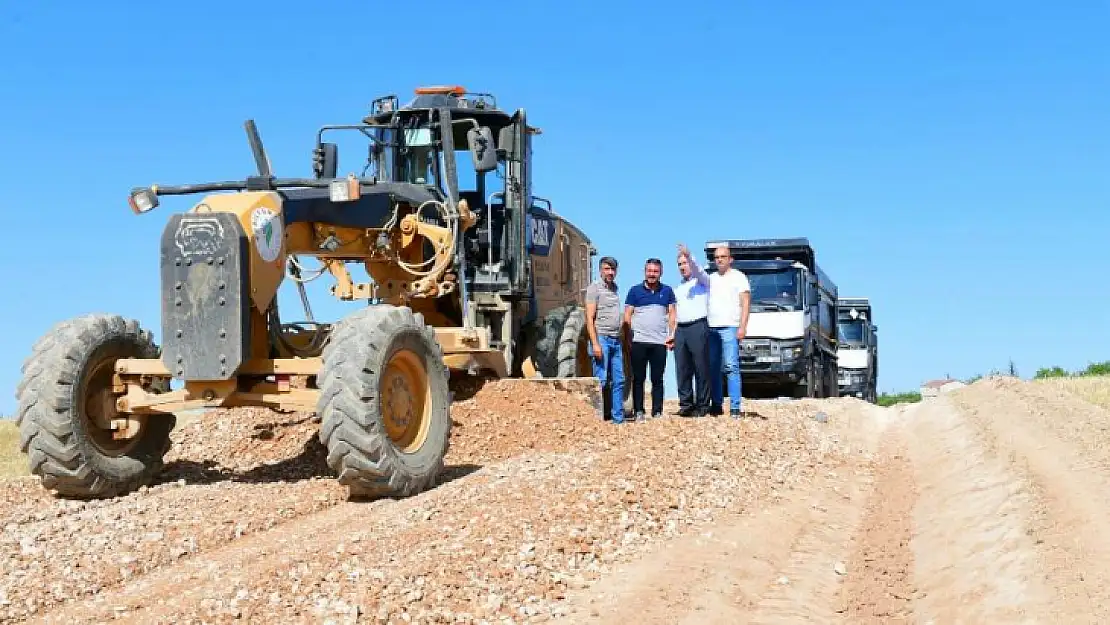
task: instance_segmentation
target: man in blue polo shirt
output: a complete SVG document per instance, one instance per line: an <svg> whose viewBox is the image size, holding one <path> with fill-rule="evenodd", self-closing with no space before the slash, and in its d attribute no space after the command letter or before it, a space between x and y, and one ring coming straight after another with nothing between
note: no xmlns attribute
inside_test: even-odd
<svg viewBox="0 0 1110 625"><path fill-rule="evenodd" d="M665 368L668 348L673 345L676 322L676 298L672 289L661 282L662 264L658 258L650 258L645 265L645 278L643 282L632 287L626 295L624 321L631 329L632 336L630 357L633 375L632 384L633 407L636 421L645 420L644 399L644 385L648 366L650 366L652 391L652 417L662 417Z"/></svg>

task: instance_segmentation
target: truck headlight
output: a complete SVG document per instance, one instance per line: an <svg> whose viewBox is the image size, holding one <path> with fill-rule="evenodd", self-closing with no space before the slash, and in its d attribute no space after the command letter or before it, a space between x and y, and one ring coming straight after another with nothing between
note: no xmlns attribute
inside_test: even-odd
<svg viewBox="0 0 1110 625"><path fill-rule="evenodd" d="M802 347L791 347L782 350L782 360L786 361L795 359L801 356L802 351Z"/></svg>

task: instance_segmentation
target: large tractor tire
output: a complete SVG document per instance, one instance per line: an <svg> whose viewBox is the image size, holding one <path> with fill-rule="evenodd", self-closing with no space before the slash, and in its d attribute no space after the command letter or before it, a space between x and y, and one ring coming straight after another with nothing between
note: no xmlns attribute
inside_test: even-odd
<svg viewBox="0 0 1110 625"><path fill-rule="evenodd" d="M320 429L319 437L327 450L327 462L353 498L408 497L432 487L443 470L451 429L449 389L449 372L433 329L426 325L422 316L405 307L378 305L358 311L335 324L322 353L322 367L318 376Z"/></svg>
<svg viewBox="0 0 1110 625"><path fill-rule="evenodd" d="M585 322L585 308L575 305L570 305L551 310L544 318L535 349L538 371L545 378L593 377L593 360L588 333ZM623 378L622 404L626 412L631 411L631 395L632 383L630 350L626 345L622 352Z"/></svg>
<svg viewBox="0 0 1110 625"><path fill-rule="evenodd" d="M585 325L585 313L583 308L576 306L566 306L552 310L545 316L535 349L538 370L544 378L588 377L593 375L588 336Z"/></svg>
<svg viewBox="0 0 1110 625"><path fill-rule="evenodd" d="M17 423L20 429L20 450L28 455L31 473L41 478L42 485L64 497L87 499L115 497L126 494L150 483L163 466L164 457L170 446L170 433L176 424L174 415L130 416L137 424L136 435L115 441L110 430L111 419L121 417L116 413L113 380L116 359L125 358L159 358L160 352L149 331L143 330L137 322L115 315L91 314L60 323L34 345L32 355L24 362L22 379L17 389L18 408ZM168 392L168 379L147 387L149 391Z"/></svg>

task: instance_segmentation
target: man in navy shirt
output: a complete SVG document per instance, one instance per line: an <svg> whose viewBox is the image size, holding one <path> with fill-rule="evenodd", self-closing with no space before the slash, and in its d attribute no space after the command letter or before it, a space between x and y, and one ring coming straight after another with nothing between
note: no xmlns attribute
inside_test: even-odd
<svg viewBox="0 0 1110 625"><path fill-rule="evenodd" d="M628 292L625 302L624 322L632 331L631 352L633 409L637 421L644 421L644 383L649 364L651 369L652 417L662 416L664 385L663 381L668 348L673 346L676 323L676 298L672 289L661 282L662 264L658 258L650 258L645 265L645 278L642 283L634 286Z"/></svg>

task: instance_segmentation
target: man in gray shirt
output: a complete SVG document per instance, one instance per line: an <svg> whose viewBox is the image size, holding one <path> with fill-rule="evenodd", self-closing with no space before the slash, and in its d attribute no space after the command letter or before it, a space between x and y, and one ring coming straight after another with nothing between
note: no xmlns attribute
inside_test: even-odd
<svg viewBox="0 0 1110 625"><path fill-rule="evenodd" d="M624 379L621 329L620 299L615 281L618 264L614 258L607 256L599 260L600 278L587 286L585 300L586 309L585 320L590 342L594 376L600 380L603 389L608 382L611 399L611 419L614 424L623 423L623 395Z"/></svg>
<svg viewBox="0 0 1110 625"><path fill-rule="evenodd" d="M661 282L662 264L658 257L646 260L644 281L630 289L626 297L624 319L632 329L631 363L633 371L632 388L634 412L637 421L644 421L644 384L649 364L651 369L652 418L662 416L664 393L664 375L668 349L673 347L676 324L676 297L671 287Z"/></svg>

